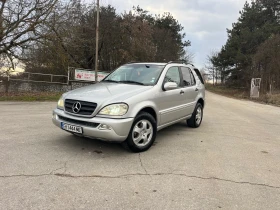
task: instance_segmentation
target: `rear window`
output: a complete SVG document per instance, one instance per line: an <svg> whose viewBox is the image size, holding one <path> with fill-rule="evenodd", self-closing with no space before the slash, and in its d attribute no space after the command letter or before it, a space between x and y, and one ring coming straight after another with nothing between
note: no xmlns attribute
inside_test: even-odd
<svg viewBox="0 0 280 210"><path fill-rule="evenodd" d="M204 81L202 76L199 70L198 69L194 69L194 70L199 78L199 80L200 80L203 85L204 83Z"/></svg>

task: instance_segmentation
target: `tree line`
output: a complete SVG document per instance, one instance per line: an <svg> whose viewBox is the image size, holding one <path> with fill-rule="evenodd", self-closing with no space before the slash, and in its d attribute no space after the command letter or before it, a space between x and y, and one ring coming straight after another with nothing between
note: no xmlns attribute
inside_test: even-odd
<svg viewBox="0 0 280 210"><path fill-rule="evenodd" d="M96 8L94 4L86 4L79 0L63 1L65 0L0 0L0 60L2 65L9 66L10 70L14 69L17 60L24 63L28 72L37 72L59 74L66 74L68 67L73 67L89 69L94 69L95 63L95 50ZM129 11L118 14L113 6L109 5L100 7L99 54L99 59L98 66L99 70L110 71L123 64L132 61L166 62L172 60L185 60L189 62L190 56L187 52L187 48L191 43L187 41L181 24L169 13L154 15L143 9L138 6L133 8Z"/></svg>
<svg viewBox="0 0 280 210"><path fill-rule="evenodd" d="M228 39L225 45L217 52L213 52L208 58L209 63L208 63L207 67L215 84L218 79L223 83L230 86L237 87L250 88L250 83L252 78L262 78L261 90L265 92L269 91L271 86L280 90L280 0L253 0L250 3L246 2L236 23L233 22L232 29L227 29Z"/></svg>

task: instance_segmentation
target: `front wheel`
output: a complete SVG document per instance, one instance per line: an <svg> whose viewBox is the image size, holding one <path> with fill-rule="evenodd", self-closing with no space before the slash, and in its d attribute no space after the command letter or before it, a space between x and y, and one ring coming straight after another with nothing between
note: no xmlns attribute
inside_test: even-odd
<svg viewBox="0 0 280 210"><path fill-rule="evenodd" d="M201 124L203 117L203 108L201 104L199 102L196 106L191 118L187 120L187 122L188 126L194 128L198 128Z"/></svg>
<svg viewBox="0 0 280 210"><path fill-rule="evenodd" d="M155 140L157 132L157 125L155 120L153 116L150 114L146 112L140 112L136 117L133 123L129 134L125 142L130 150L134 152L142 152L148 150L152 145Z"/></svg>

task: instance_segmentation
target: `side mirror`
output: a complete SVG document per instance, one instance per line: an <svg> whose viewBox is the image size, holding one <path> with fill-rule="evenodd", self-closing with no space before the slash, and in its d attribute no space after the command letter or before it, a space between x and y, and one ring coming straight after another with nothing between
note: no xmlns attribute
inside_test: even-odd
<svg viewBox="0 0 280 210"><path fill-rule="evenodd" d="M177 89L178 87L177 83L173 82L168 82L164 84L164 89L165 91Z"/></svg>

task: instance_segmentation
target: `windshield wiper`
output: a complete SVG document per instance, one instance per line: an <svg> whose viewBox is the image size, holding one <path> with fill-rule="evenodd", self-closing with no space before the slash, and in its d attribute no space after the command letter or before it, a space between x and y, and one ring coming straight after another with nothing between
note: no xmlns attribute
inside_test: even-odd
<svg viewBox="0 0 280 210"><path fill-rule="evenodd" d="M119 83L119 81L111 80L107 79L109 80L103 80L100 82L108 82Z"/></svg>
<svg viewBox="0 0 280 210"><path fill-rule="evenodd" d="M125 81L118 81L121 83L136 84L141 85L145 85L145 84L140 82L128 80L123 80Z"/></svg>

